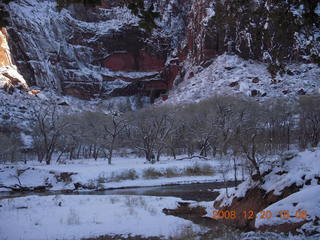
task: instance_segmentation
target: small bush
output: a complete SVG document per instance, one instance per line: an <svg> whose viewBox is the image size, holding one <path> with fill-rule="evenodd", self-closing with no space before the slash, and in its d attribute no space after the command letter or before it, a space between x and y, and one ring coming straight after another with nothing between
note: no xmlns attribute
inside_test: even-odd
<svg viewBox="0 0 320 240"><path fill-rule="evenodd" d="M166 168L164 174L165 177L169 178L176 177L180 175L178 169L174 167L170 168Z"/></svg>
<svg viewBox="0 0 320 240"><path fill-rule="evenodd" d="M100 174L98 177L97 182L99 184L103 184L107 182L107 179L104 174Z"/></svg>
<svg viewBox="0 0 320 240"><path fill-rule="evenodd" d="M213 175L214 173L213 167L209 164L205 163L201 164L197 163L195 163L191 166L189 166L185 168L184 173L185 175L190 176L206 176Z"/></svg>
<svg viewBox="0 0 320 240"><path fill-rule="evenodd" d="M74 175L74 173L68 172L62 172L59 174L60 173L56 173L59 175L55 175L56 178L58 182L63 182L67 184L71 183L72 181L72 175Z"/></svg>
<svg viewBox="0 0 320 240"><path fill-rule="evenodd" d="M118 174L115 174L113 171L111 176L110 178L109 181L110 182L116 181L116 182L124 180L134 180L138 178L138 176L136 170L132 169L128 169L130 170L126 170Z"/></svg>
<svg viewBox="0 0 320 240"><path fill-rule="evenodd" d="M160 177L163 177L164 175L164 174L158 171L154 168L151 167L146 169L143 172L143 178L148 179L156 179Z"/></svg>

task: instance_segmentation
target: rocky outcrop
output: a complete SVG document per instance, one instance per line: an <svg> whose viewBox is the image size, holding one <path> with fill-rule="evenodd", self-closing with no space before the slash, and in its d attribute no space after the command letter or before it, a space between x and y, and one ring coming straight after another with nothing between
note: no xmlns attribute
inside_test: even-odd
<svg viewBox="0 0 320 240"><path fill-rule="evenodd" d="M0 29L0 67L2 67L7 66L12 64L10 54L10 50L7 41L7 32L5 28L1 28L3 29Z"/></svg>
<svg viewBox="0 0 320 240"><path fill-rule="evenodd" d="M8 43L8 36L7 31L5 28L1 28L0 31L0 89L4 89L7 92L11 94L13 93L15 89L25 90L29 89L24 79L18 72L16 67L12 61L11 56L11 52Z"/></svg>
<svg viewBox="0 0 320 240"><path fill-rule="evenodd" d="M219 210L224 211L231 210L236 212L239 217L234 220L230 221L230 219L226 219L224 223L240 228L248 230L254 230L255 226L256 214L263 210L268 206L284 198L289 195L298 191L299 189L295 184L283 190L285 191L280 195L276 195L271 192L267 193L262 189L258 187L253 188L248 190L244 197L238 198L233 199L231 205L227 206L220 206L221 202L219 201L214 202L214 207ZM287 227L288 231L287 232L295 230L299 226L295 226L291 227ZM252 211L254 214L250 217L249 211ZM246 217L242 214L245 212L248 213Z"/></svg>
<svg viewBox="0 0 320 240"><path fill-rule="evenodd" d="M318 31L320 27L319 8L318 1L314 0L309 1L303 0L289 1L264 0L256 1L238 1L230 0L222 1L218 0L214 1L209 1L203 0L194 2L188 27L187 37L188 41L185 47L191 56L195 63L200 64L224 53L234 53L245 59L252 59L270 63L276 65L280 63L302 61L308 61L319 62L320 48Z"/></svg>
<svg viewBox="0 0 320 240"><path fill-rule="evenodd" d="M233 211L237 214L234 219L218 219L225 224L249 231L254 230L278 232L284 232L312 234L319 233L319 216L320 212L318 208L320 201L318 197L319 193L319 177L317 171L314 167L304 168L305 172L298 172L297 169L302 165L309 166L315 159L306 153L305 156L309 156L309 159L304 159L299 156L286 161L292 161L292 163L287 163L284 168L277 166L263 173L264 183L259 183L255 178L255 176L239 185L237 189L228 194L221 194L214 203L214 208L222 212ZM303 163L308 160L310 163ZM296 163L301 162L300 166Z"/></svg>
<svg viewBox="0 0 320 240"><path fill-rule="evenodd" d="M51 88L61 93L87 99L98 97L102 98L121 95L149 95L150 91L140 87L140 83L159 79L150 78L150 75L159 75L164 68L166 59L170 48L161 48L162 44L170 43L170 37L152 36L137 27L138 19L128 9L119 7L119 3L115 1L104 1L102 8L86 9L80 5L73 5L59 12L55 9L55 1L22 0L24 1L10 3L8 7L11 14L10 43L14 58L20 70L30 84L43 88ZM161 79L163 86L167 86L166 79ZM30 16L29 11L35 11L35 16ZM131 87L131 92L126 90Z"/></svg>
<svg viewBox="0 0 320 240"><path fill-rule="evenodd" d="M192 67L200 65L205 68L210 65L212 59L224 53L235 54L245 59L252 59L270 64L270 71L274 76L283 69L286 62L318 62L320 49L319 40L319 7L316 0L307 1L303 0L290 1L260 0L240 1L202 0L198 1L184 0L148 0L147 4L154 3L156 8L161 14L161 18L157 23L159 27L149 34L138 27L139 20L126 8L120 7L118 1L110 0L102 0L102 6L92 9L86 9L81 5L72 5L58 12L55 6L55 1L23 0L12 2L6 7L10 14L9 43L13 57L19 70L30 85L35 85L41 88L50 88L60 93L85 99L135 95L158 97L172 87L174 81L178 82L185 78L184 74ZM6 61L2 50L0 58ZM156 79L149 75L157 75Z"/></svg>

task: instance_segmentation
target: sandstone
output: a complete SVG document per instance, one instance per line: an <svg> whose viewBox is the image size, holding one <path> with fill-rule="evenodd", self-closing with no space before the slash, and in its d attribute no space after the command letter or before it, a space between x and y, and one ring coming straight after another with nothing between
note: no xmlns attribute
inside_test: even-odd
<svg viewBox="0 0 320 240"><path fill-rule="evenodd" d="M12 64L10 54L10 49L8 45L8 37L7 32L5 28L1 28L3 29L0 29L0 67L7 66Z"/></svg>
<svg viewBox="0 0 320 240"><path fill-rule="evenodd" d="M243 58L268 63L273 77L283 68L282 62L311 62L313 52L319 52L319 47L316 41L309 41L318 30L319 23L312 8L305 8L306 15L311 17L302 22L290 9L295 9L296 5L290 1L280 4L276 1L265 1L270 11L262 3L249 1L244 4L232 0L220 1L197 1L185 0L153 1L163 17L152 34L146 32L137 27L139 20L123 8L118 8L119 0L103 0L101 8L85 9L81 4L75 5L59 13L54 10L46 1L36 0L29 4L17 1L16 7L8 9L13 20L7 34L3 28L0 33L0 66L8 66L12 61L16 62L19 71L29 85L52 89L60 93L84 99L90 99L94 97L129 96L137 94L150 95L153 87L141 90L141 86L154 86L158 90L168 90L172 88L176 79L182 80L182 72L189 72L188 66L207 66L216 57L225 53L238 55ZM132 73L155 72L161 77L144 77L120 76L119 72ZM118 79L129 83L129 85L118 85L113 83ZM38 16L49 13L50 22ZM298 29L303 29L298 40L295 36ZM252 96L267 95L264 93L252 92ZM34 15L30 16L29 8L35 8ZM253 78L252 83L260 83L260 78ZM286 70L289 77L297 72ZM225 66L226 71L231 71L233 66ZM145 84L144 80L157 82ZM174 62L169 61L173 56L177 60ZM279 66L271 65L279 61ZM303 96L302 90L296 93ZM209 10L215 10L210 15ZM270 84L277 84L276 80ZM191 73L188 77L193 78Z"/></svg>

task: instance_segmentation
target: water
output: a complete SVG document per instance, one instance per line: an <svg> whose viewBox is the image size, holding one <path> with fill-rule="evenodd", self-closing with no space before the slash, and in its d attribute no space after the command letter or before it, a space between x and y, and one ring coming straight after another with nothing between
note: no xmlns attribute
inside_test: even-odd
<svg viewBox="0 0 320 240"><path fill-rule="evenodd" d="M48 191L39 193L39 192L12 193L8 192L0 192L0 197L19 197L33 195L45 196L52 195L62 194L69 195L132 195L155 196L165 196L178 197L184 200L205 201L212 201L218 196L218 192L213 189L220 189L225 187L225 184L220 182L210 182L208 183L185 184L181 185L172 185L152 187L141 187L133 188L115 189L100 191L81 191L77 192L67 193L60 191ZM226 184L229 186L233 186L232 182Z"/></svg>

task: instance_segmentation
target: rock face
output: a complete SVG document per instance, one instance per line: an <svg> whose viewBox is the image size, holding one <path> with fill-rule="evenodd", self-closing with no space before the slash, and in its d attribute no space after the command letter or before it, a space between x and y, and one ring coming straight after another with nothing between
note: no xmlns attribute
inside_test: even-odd
<svg viewBox="0 0 320 240"><path fill-rule="evenodd" d="M12 64L10 54L10 50L7 41L7 32L5 28L2 28L0 31L0 67L8 66L8 65Z"/></svg>
<svg viewBox="0 0 320 240"><path fill-rule="evenodd" d="M16 67L12 62L10 49L8 45L8 36L7 31L5 28L1 28L3 29L0 29L0 89L3 88L6 92L11 93L13 92L15 88L17 88L21 90L27 90L28 87L24 79L18 72Z"/></svg>
<svg viewBox="0 0 320 240"><path fill-rule="evenodd" d="M30 85L35 85L42 88L50 88L60 93L86 99L97 97L106 98L113 96L129 96L136 95L158 97L172 87L175 80L183 79L190 65L206 67L213 58L225 53L236 54L245 59L253 59L270 64L270 70L276 74L286 62L318 62L320 49L319 37L320 17L320 4L315 0L278 1L274 0L226 1L214 0L201 0L197 1L185 0L147 0L148 4L154 3L162 18L158 22L159 27L149 34L138 27L138 19L126 8L120 7L118 1L104 0L100 8L86 9L81 5L73 5L59 12L55 9L55 1L22 0L11 2L7 7L11 20L11 25L8 30L11 53L19 70ZM5 54L0 48L0 61L6 63Z"/></svg>

